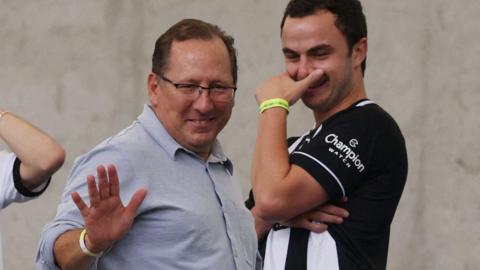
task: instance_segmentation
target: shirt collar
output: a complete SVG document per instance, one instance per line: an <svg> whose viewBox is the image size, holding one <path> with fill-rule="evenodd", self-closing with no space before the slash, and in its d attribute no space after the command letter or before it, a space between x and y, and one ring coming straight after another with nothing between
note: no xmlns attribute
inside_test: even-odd
<svg viewBox="0 0 480 270"><path fill-rule="evenodd" d="M217 139L216 138L213 144L212 150L207 162L214 163L220 163L225 166L228 171L229 171L232 176L233 174L233 165L232 163L224 153L223 149L222 149L221 145Z"/></svg>
<svg viewBox="0 0 480 270"><path fill-rule="evenodd" d="M173 160L175 154L178 150L184 148L176 142L170 135L157 117L152 108L148 105L144 105L143 112L139 115L137 119L154 141L162 147Z"/></svg>
<svg viewBox="0 0 480 270"><path fill-rule="evenodd" d="M192 154L198 157L194 152L182 146L170 135L161 122L157 117L152 108L148 105L144 105L143 112L139 115L138 120L145 129L151 136L155 142L161 146L167 153L172 160L174 160L176 155L179 151L184 151L188 153ZM210 156L208 157L207 162L212 163L222 163L232 174L233 168L231 161L226 157L220 144L217 139L215 139Z"/></svg>

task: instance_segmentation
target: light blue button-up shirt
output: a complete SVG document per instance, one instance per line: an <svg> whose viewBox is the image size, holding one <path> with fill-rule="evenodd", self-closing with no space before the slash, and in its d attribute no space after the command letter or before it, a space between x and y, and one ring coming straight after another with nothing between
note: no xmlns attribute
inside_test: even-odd
<svg viewBox="0 0 480 270"><path fill-rule="evenodd" d="M245 207L238 187L232 180L232 165L223 152L219 143L215 141L212 152L206 161L177 143L167 132L150 107L145 105L144 111L133 124L114 136L109 138L75 161L54 220L45 226L41 236L37 258L37 269L58 269L54 262L53 253L54 242L59 235L70 229L83 227L83 219L70 197L71 191L76 191L88 202L86 175L95 173L97 164L114 164L117 168L120 182L122 203L127 204L135 191L141 187L148 188L148 194L139 209L132 227L129 232L98 259L92 269L195 269L242 270L255 268L257 248L257 240L252 216Z"/></svg>

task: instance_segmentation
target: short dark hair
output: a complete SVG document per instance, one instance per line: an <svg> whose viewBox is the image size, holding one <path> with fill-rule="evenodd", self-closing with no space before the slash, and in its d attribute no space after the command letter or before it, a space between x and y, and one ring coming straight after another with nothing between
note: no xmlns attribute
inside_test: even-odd
<svg viewBox="0 0 480 270"><path fill-rule="evenodd" d="M155 47L152 58L152 72L156 74L161 75L165 70L167 68L169 59L171 46L174 41L184 41L193 39L210 40L214 39L216 37L220 38L226 46L229 55L231 66L231 72L235 85L237 81L238 66L237 65L237 52L234 46L234 39L217 26L197 19L183 19L172 26L158 38L155 44Z"/></svg>
<svg viewBox="0 0 480 270"><path fill-rule="evenodd" d="M327 10L336 16L335 25L345 36L349 50L349 54L351 54L354 45L361 39L367 37L367 25L365 16L360 1L356 0L292 0L288 3L281 22L281 31L283 31L284 24L287 17L296 18L300 18L312 15L319 10ZM362 74L364 74L366 66L366 58L362 63L361 67L362 69Z"/></svg>

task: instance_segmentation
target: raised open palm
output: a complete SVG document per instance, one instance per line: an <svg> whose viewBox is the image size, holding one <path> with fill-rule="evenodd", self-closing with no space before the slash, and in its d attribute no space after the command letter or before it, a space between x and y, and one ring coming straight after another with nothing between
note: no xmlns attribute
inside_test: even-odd
<svg viewBox="0 0 480 270"><path fill-rule="evenodd" d="M98 181L98 190L94 175L87 175L88 192L90 201L90 207L88 207L77 192L73 192L71 196L74 202L82 214L85 224L86 233L86 242L88 249L95 253L105 250L126 234L131 227L134 219L136 211L144 199L147 193L147 189L140 189L135 192L127 206L123 205L120 198L120 187L117 173L114 165L108 165L108 169L101 165L97 167Z"/></svg>

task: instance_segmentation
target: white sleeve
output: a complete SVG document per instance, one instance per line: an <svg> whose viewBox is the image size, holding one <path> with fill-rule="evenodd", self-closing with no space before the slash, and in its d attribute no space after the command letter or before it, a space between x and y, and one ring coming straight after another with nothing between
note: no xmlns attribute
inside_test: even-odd
<svg viewBox="0 0 480 270"><path fill-rule="evenodd" d="M24 196L18 192L14 185L13 172L13 168L16 157L13 153L11 153L4 151L0 151L0 209L4 208L13 202L24 202L33 198Z"/></svg>

